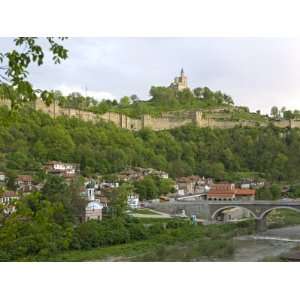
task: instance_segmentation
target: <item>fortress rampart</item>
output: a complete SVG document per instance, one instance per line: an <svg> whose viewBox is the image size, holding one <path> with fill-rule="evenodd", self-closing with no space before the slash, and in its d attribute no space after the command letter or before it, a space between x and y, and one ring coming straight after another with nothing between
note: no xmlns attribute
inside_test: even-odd
<svg viewBox="0 0 300 300"><path fill-rule="evenodd" d="M205 117L202 111L189 111L164 113L159 117L153 117L149 115L143 115L140 120L132 118L120 113L114 112L107 112L103 114L98 114L77 109L68 108L64 108L55 103L53 103L48 106L41 100L37 100L33 105L34 109L41 111L48 114L54 118L61 116L74 117L79 118L85 121L97 122L102 120L103 121L111 122L121 128L137 131L143 128L149 128L157 131L170 129L180 127L192 123L202 128L212 128L229 129L237 126L244 127L265 127L271 122L275 127L284 128L300 128L300 120L289 120L269 121L260 122L249 120L241 120L237 121L227 120L223 118ZM5 105L10 107L10 101L5 99L0 99L0 105Z"/></svg>

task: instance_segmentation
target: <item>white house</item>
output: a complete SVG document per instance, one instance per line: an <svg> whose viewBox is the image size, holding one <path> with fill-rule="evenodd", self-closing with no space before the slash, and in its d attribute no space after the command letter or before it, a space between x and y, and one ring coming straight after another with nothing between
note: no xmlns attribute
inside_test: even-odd
<svg viewBox="0 0 300 300"><path fill-rule="evenodd" d="M241 183L240 187L242 188L240 189L250 189L251 187L251 183L249 182L243 182L245 183Z"/></svg>
<svg viewBox="0 0 300 300"><path fill-rule="evenodd" d="M18 189L19 190L25 192L31 192L33 188L32 180L33 182L32 176L28 175L20 175L16 178L16 182Z"/></svg>
<svg viewBox="0 0 300 300"><path fill-rule="evenodd" d="M75 175L78 168L78 164L59 162L61 161L49 161L45 166L46 171L50 173L65 174L63 175L71 176Z"/></svg>
<svg viewBox="0 0 300 300"><path fill-rule="evenodd" d="M100 184L100 189L111 188L118 188L119 186L119 182L103 182L101 183Z"/></svg>
<svg viewBox="0 0 300 300"><path fill-rule="evenodd" d="M5 182L6 177L5 174L6 173L0 172L0 182Z"/></svg>
<svg viewBox="0 0 300 300"><path fill-rule="evenodd" d="M17 200L19 198L16 192L14 191L5 191L1 197L0 195L0 203L5 204L3 205L10 204L13 200Z"/></svg>
<svg viewBox="0 0 300 300"><path fill-rule="evenodd" d="M92 220L102 220L102 212L103 206L101 203L94 201L92 201L88 203L85 210L85 221Z"/></svg>
<svg viewBox="0 0 300 300"><path fill-rule="evenodd" d="M131 209L135 209L139 208L139 196L135 194L132 194L128 196L128 202L127 200L128 205Z"/></svg>
<svg viewBox="0 0 300 300"><path fill-rule="evenodd" d="M16 211L16 209L13 203L12 202L19 199L19 198L16 192L14 191L5 191L1 197L0 195L0 202L3 206L4 204L4 212L6 215L10 215L12 213Z"/></svg>

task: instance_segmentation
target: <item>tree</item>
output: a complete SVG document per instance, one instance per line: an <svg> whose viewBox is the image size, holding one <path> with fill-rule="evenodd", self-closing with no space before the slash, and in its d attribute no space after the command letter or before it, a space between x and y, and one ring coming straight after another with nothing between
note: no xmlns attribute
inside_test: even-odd
<svg viewBox="0 0 300 300"><path fill-rule="evenodd" d="M0 84L2 84L2 88L0 91L0 97L10 100L12 109L18 108L18 107L27 102L36 100L39 95L46 103L50 103L53 99L53 94L45 90L35 90L30 82L27 80L29 67L33 64L35 64L39 66L43 64L45 55L43 47L38 43L38 39L34 37L20 37L15 39L14 38L15 48L14 50L4 53L0 53ZM57 38L47 37L46 40L49 46L49 50L52 55L52 58L55 64L59 64L63 60L67 58L68 52L58 41L62 41L66 38Z"/></svg>
<svg viewBox="0 0 300 300"><path fill-rule="evenodd" d="M269 188L264 187L259 189L256 192L256 199L259 200L270 200L274 197L273 196Z"/></svg>
<svg viewBox="0 0 300 300"><path fill-rule="evenodd" d="M291 110L287 110L283 112L283 118L287 120L290 120L294 118L294 115L292 111Z"/></svg>
<svg viewBox="0 0 300 300"><path fill-rule="evenodd" d="M6 184L8 189L13 190L15 191L17 187L16 185L16 181L17 175L15 171L9 171L7 174L7 182Z"/></svg>
<svg viewBox="0 0 300 300"><path fill-rule="evenodd" d="M272 200L278 200L280 198L281 194L281 190L280 186L276 184L272 184L271 188L270 186L270 191L272 195Z"/></svg>
<svg viewBox="0 0 300 300"><path fill-rule="evenodd" d="M280 113L283 117L284 115L285 110L286 112L286 107L283 106L280 110Z"/></svg>
<svg viewBox="0 0 300 300"><path fill-rule="evenodd" d="M146 176L144 179L135 183L135 187L136 191L139 195L141 199L146 200L154 199L158 197L159 195L159 189L156 183L154 178L151 176Z"/></svg>
<svg viewBox="0 0 300 300"><path fill-rule="evenodd" d="M17 210L10 217L5 219L0 229L0 261L15 260L25 260L29 257L38 257L36 256L47 258L57 252L69 249L73 233L73 226L69 223L58 224L55 220L55 214L63 209L59 203L52 203L46 200L42 200L39 193L33 193L16 202Z"/></svg>
<svg viewBox="0 0 300 300"><path fill-rule="evenodd" d="M131 101L134 102L139 101L139 97L135 94L134 94L130 96Z"/></svg>
<svg viewBox="0 0 300 300"><path fill-rule="evenodd" d="M231 96L224 94L223 95L223 101L225 104L234 105L234 102Z"/></svg>
<svg viewBox="0 0 300 300"><path fill-rule="evenodd" d="M279 111L277 106L273 106L271 109L271 116L273 116L273 118L278 118L279 116Z"/></svg>
<svg viewBox="0 0 300 300"><path fill-rule="evenodd" d="M123 184L118 188L113 190L109 196L111 200L111 204L112 214L113 217L120 217L124 215L125 211L127 208L127 204L128 196L132 190L131 186L127 184Z"/></svg>
<svg viewBox="0 0 300 300"><path fill-rule="evenodd" d="M70 205L73 218L74 222L76 223L81 222L84 220L85 212L85 208L87 204L85 198L81 196L81 188L83 185L83 178L78 177L73 179L70 185L69 189L71 198L71 202Z"/></svg>
<svg viewBox="0 0 300 300"><path fill-rule="evenodd" d="M52 202L58 202L69 201L69 192L68 186L65 181L63 177L52 175L48 175L47 178L45 185L43 187L41 192L42 196Z"/></svg>
<svg viewBox="0 0 300 300"><path fill-rule="evenodd" d="M130 104L131 100L128 96L125 96L120 99L120 104L123 106L128 106Z"/></svg>
<svg viewBox="0 0 300 300"><path fill-rule="evenodd" d="M196 87L193 91L194 95L198 98L200 99L204 98L204 92L202 88L198 87L197 89Z"/></svg>

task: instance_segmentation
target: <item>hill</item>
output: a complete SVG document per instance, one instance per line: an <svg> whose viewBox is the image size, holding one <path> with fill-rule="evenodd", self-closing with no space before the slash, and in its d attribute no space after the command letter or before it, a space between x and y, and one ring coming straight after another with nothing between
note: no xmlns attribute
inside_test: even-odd
<svg viewBox="0 0 300 300"><path fill-rule="evenodd" d="M42 165L49 160L58 160L69 162L79 163L83 175L108 174L121 171L129 167L150 167L169 172L172 177L182 176L195 174L213 177L220 180L238 179L248 173L257 173L272 180L287 180L291 181L300 179L300 162L299 158L300 144L300 132L297 128L293 129L282 129L271 126L250 128L243 128L237 127L225 130L205 128L200 128L192 124L166 131L156 131L146 128L136 132L121 129L111 123L100 121L95 123L91 122L85 122L77 118L58 117L54 119L48 115L28 108L12 113L6 107L0 107L0 171L15 173L33 173L39 175Z"/></svg>

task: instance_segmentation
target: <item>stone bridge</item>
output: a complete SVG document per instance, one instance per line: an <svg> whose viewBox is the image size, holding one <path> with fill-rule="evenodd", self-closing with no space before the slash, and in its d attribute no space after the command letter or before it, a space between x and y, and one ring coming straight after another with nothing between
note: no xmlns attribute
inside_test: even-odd
<svg viewBox="0 0 300 300"><path fill-rule="evenodd" d="M204 200L202 194L197 195L193 195L186 197L180 197L173 202L156 204L151 205L152 208L173 215L178 214L184 210L188 216L195 215L198 217L212 221L216 220L217 215L223 211L232 208L240 207L249 211L256 221L256 225L257 231L264 231L266 228L266 217L272 210L279 209L289 209L300 212L300 200L285 199L277 200L278 201L270 200L263 201L261 200L230 200L226 201Z"/></svg>
<svg viewBox="0 0 300 300"><path fill-rule="evenodd" d="M239 207L243 208L248 210L253 217L255 218L257 231L262 231L266 230L266 216L272 211L276 209L289 209L300 212L300 200L284 199L274 201L273 200L269 201L254 200L248 201L237 200L227 201L207 201L210 217L211 220L215 220L216 216L221 212L227 209Z"/></svg>

